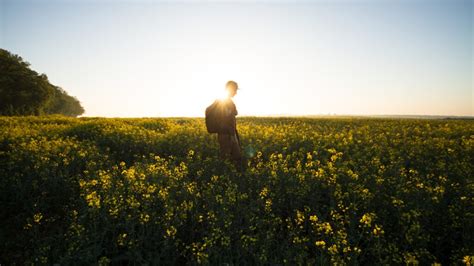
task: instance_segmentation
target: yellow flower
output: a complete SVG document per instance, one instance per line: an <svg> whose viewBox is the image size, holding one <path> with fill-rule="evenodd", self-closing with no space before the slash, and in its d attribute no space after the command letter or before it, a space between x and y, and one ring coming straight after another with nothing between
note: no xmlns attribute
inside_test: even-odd
<svg viewBox="0 0 474 266"><path fill-rule="evenodd" d="M116 218L118 216L119 208L118 210L117 205L115 205L111 207L108 211L111 216Z"/></svg>
<svg viewBox="0 0 474 266"><path fill-rule="evenodd" d="M419 263L419 262L416 257L416 256L410 253L406 253L405 255L404 253L405 264L408 265L418 265Z"/></svg>
<svg viewBox="0 0 474 266"><path fill-rule="evenodd" d="M120 234L117 239L117 244L120 246L124 246L125 244L126 239L127 235L126 233L122 233L124 234Z"/></svg>
<svg viewBox="0 0 474 266"><path fill-rule="evenodd" d="M144 213L140 214L140 220L142 223L146 223L149 222L150 218L149 214L142 214Z"/></svg>
<svg viewBox="0 0 474 266"><path fill-rule="evenodd" d="M265 210L268 212L272 211L271 210L272 205L272 201L271 199L267 199L265 202Z"/></svg>
<svg viewBox="0 0 474 266"><path fill-rule="evenodd" d="M315 245L319 247L324 247L326 245L325 241L321 240L322 241L317 241L316 240Z"/></svg>
<svg viewBox="0 0 474 266"><path fill-rule="evenodd" d="M474 256L471 256L467 255L463 257L463 262L464 262L466 266L470 266L473 265L474 261Z"/></svg>
<svg viewBox="0 0 474 266"><path fill-rule="evenodd" d="M170 226L170 228L168 229L166 229L166 235L169 237L174 237L177 232L176 228L174 226Z"/></svg>
<svg viewBox="0 0 474 266"><path fill-rule="evenodd" d="M267 197L268 193L268 188L264 187L260 193L259 194L262 199L266 197Z"/></svg>
<svg viewBox="0 0 474 266"><path fill-rule="evenodd" d="M89 206L92 207L99 208L100 206L100 196L94 191L87 195L86 196L86 200Z"/></svg>
<svg viewBox="0 0 474 266"><path fill-rule="evenodd" d="M318 231L322 231L326 234L330 234L332 233L332 229L331 225L327 222L323 222L325 223L318 224Z"/></svg>
<svg viewBox="0 0 474 266"><path fill-rule="evenodd" d="M333 244L329 249L328 247L328 251L332 254L336 254L338 253L338 249L336 245L337 244Z"/></svg>
<svg viewBox="0 0 474 266"><path fill-rule="evenodd" d="M168 194L168 189L166 188L161 188L159 191L159 195L162 200L163 198L163 200L167 198Z"/></svg>
<svg viewBox="0 0 474 266"><path fill-rule="evenodd" d="M384 234L384 230L378 225L375 225L375 228L373 230L373 234L376 236Z"/></svg>
<svg viewBox="0 0 474 266"><path fill-rule="evenodd" d="M371 226L372 221L375 215L376 214L371 213L367 213L365 214L364 214L360 220L360 223L364 225L365 226Z"/></svg>
<svg viewBox="0 0 474 266"><path fill-rule="evenodd" d="M33 218L35 223L40 223L41 219L42 221L43 215L41 213L37 213L35 214L34 214Z"/></svg>
<svg viewBox="0 0 474 266"><path fill-rule="evenodd" d="M302 224L304 222L305 218L304 213L299 211L298 209L297 211L297 216L296 220L297 224Z"/></svg>

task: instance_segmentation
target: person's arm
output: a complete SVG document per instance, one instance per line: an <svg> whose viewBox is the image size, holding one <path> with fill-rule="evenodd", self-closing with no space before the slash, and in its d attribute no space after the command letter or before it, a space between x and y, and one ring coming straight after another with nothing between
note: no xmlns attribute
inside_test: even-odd
<svg viewBox="0 0 474 266"><path fill-rule="evenodd" d="M237 142L239 146L241 145L240 138L240 137L237 130L235 132Z"/></svg>
<svg viewBox="0 0 474 266"><path fill-rule="evenodd" d="M235 105L232 101L232 127L233 133L232 131L233 141L236 142L240 147L240 137L239 137L236 125L236 116L238 113Z"/></svg>
<svg viewBox="0 0 474 266"><path fill-rule="evenodd" d="M230 100L229 99L226 103L225 108L225 119L224 121L225 125L226 133L230 135L235 135L236 129L236 108L234 103Z"/></svg>
<svg viewBox="0 0 474 266"><path fill-rule="evenodd" d="M235 134L236 130L236 119L234 115L230 115L228 121L229 121L229 125L228 130L229 128L229 134Z"/></svg>

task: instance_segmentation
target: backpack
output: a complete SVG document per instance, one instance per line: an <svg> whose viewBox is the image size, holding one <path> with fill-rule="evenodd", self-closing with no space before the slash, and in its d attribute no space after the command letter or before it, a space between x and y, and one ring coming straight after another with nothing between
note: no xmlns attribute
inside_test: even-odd
<svg viewBox="0 0 474 266"><path fill-rule="evenodd" d="M224 132L223 125L224 118L225 120L223 107L221 101L217 100L215 100L211 105L206 108L205 113L205 122L207 130L210 133L220 133Z"/></svg>

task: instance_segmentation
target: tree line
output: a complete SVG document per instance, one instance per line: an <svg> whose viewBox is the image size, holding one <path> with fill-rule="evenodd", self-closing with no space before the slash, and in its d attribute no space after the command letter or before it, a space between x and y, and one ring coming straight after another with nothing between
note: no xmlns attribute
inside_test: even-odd
<svg viewBox="0 0 474 266"><path fill-rule="evenodd" d="M84 113L84 109L77 98L71 96L63 89L50 83L46 74L40 74L30 68L30 64L21 57L6 50L0 48L0 115L36 115L59 114L75 117Z"/></svg>

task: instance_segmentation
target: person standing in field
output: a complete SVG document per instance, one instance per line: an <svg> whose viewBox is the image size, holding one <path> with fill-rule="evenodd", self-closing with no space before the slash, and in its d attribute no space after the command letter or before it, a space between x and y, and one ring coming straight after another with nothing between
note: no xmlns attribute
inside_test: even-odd
<svg viewBox="0 0 474 266"><path fill-rule="evenodd" d="M238 113L236 106L232 99L237 93L238 88L238 84L234 81L231 80L226 83L225 89L227 93L227 97L221 101L224 114L222 123L227 130L218 134L218 141L220 148L220 154L221 158L225 158L230 159L233 161L237 168L241 168L242 159L242 155L240 149L240 139L238 135L236 123L236 117Z"/></svg>
<svg viewBox="0 0 474 266"><path fill-rule="evenodd" d="M219 144L219 158L231 160L237 169L241 171L243 170L243 165L242 154L240 150L240 139L237 130L237 122L236 117L238 113L232 98L236 95L239 88L237 82L231 80L227 82L225 87L226 95L223 99L216 100L213 104L206 108L206 128L209 133L217 133L217 140Z"/></svg>
<svg viewBox="0 0 474 266"><path fill-rule="evenodd" d="M236 125L236 115L238 114L237 109L232 99L237 94L238 86L236 82L231 80L227 82L225 87L226 93L226 98L219 100L217 100L206 109L206 125L209 133L217 133L217 137L219 145L219 156L223 159L229 159L233 162L237 169L242 170L242 157L240 145L240 141Z"/></svg>

